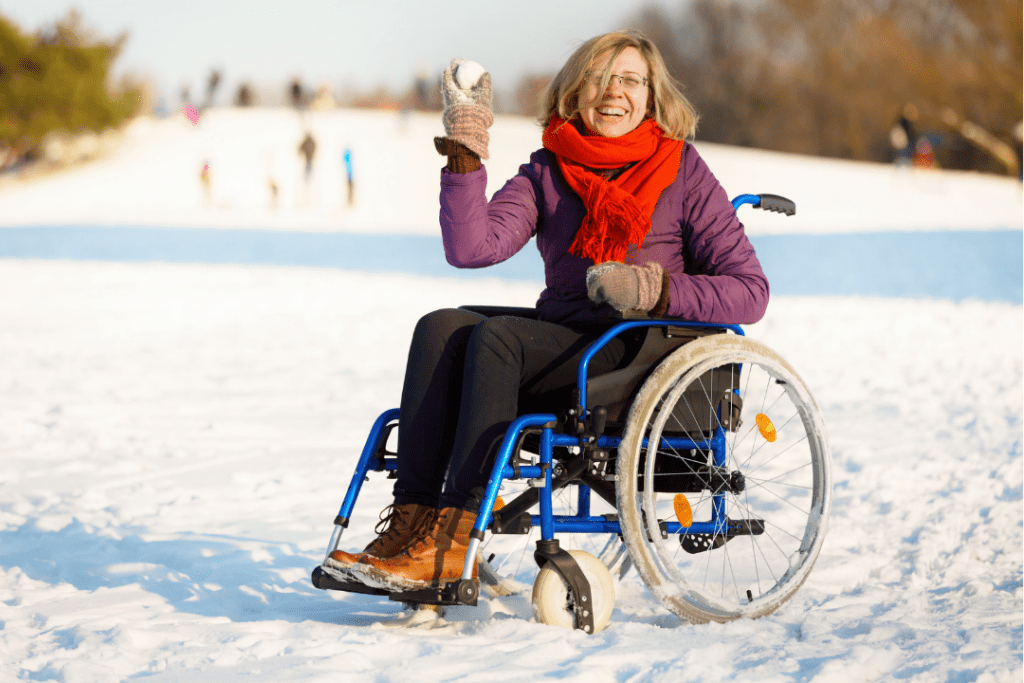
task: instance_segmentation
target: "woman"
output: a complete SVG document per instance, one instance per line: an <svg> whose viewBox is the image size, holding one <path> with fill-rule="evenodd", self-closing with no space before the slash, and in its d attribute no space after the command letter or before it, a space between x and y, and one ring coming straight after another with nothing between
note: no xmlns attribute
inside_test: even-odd
<svg viewBox="0 0 1024 683"><path fill-rule="evenodd" d="M485 197L488 132L491 122L489 73L470 88L455 83L462 60L453 60L444 77L446 137L435 139L435 147L449 159L441 174L440 221L447 260L456 267L479 268L509 259L534 236L545 263L546 286L537 303L538 319L483 316L463 310L438 310L421 319L413 336L401 401L395 501L376 538L362 553L333 552L323 565L368 584L403 590L435 586L461 576L471 530L498 446L522 401L574 383L577 361L615 311L635 310L705 322L754 323L762 317L768 301L768 282L725 193L692 146L683 141L694 133L697 116L675 87L654 44L636 33L611 33L589 40L574 53L549 86L543 118L543 146L489 202ZM614 369L630 352L630 339L615 339L590 362L591 377Z"/></svg>

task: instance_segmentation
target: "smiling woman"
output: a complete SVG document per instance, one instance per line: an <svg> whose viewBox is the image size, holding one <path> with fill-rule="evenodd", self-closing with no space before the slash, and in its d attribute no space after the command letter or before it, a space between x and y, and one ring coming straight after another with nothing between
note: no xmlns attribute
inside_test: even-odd
<svg viewBox="0 0 1024 683"><path fill-rule="evenodd" d="M726 193L685 137L692 135L697 116L672 83L654 44L638 33L618 32L592 38L577 49L549 87L542 148L488 201L485 191L491 112L491 74L461 78L468 61L455 58L443 77L445 135L433 142L448 161L441 174L441 229L447 262L459 268L480 268L509 260L535 236L544 261L546 286L530 316L486 316L458 308L425 314L413 334L401 400L394 502L376 539L360 553L332 550L322 567L340 579L400 591L439 587L462 576L481 493L505 430L522 407L532 406L541 396L574 385L579 358L619 314L635 311L702 322L753 323L763 316L769 295L766 278ZM645 334L611 341L588 361L591 378L612 371L643 346Z"/></svg>

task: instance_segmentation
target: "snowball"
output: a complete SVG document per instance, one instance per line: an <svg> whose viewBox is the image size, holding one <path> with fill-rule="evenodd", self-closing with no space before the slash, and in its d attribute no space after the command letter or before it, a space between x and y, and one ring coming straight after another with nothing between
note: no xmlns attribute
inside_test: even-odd
<svg viewBox="0 0 1024 683"><path fill-rule="evenodd" d="M472 61L467 61L462 63L458 66L454 75L456 82L460 89L468 89L472 88L486 71L482 65Z"/></svg>

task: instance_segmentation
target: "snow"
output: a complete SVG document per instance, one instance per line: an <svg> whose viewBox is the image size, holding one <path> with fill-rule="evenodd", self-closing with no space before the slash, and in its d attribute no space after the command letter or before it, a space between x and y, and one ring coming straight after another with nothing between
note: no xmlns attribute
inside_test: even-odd
<svg viewBox="0 0 1024 683"><path fill-rule="evenodd" d="M774 296L764 320L746 330L792 363L812 389L828 426L834 461L835 496L825 547L806 583L774 616L700 627L683 624L652 597L633 572L616 584L616 606L607 630L592 636L538 624L530 616L529 597L482 598L480 606L410 616L386 599L316 590L308 574L320 561L354 464L371 423L380 412L397 404L408 340L418 316L435 308L472 303L533 304L539 285L530 282L297 267L0 259L0 625L0 680L150 681L517 681L549 677L567 681L1018 681L1022 680L1024 327L1022 306L1002 301L803 296ZM79 224L420 232L435 230L438 157L428 148L441 122L418 115L331 112L310 120L322 129L315 192L303 198L297 148L302 128L293 112L207 112L194 129L183 117L134 124L120 153L58 175L0 183L0 223L10 226ZM1021 229L1020 184L978 175L911 171L702 145L702 152L729 189L795 195L800 211L794 232ZM498 119L490 181L496 190L534 146L540 131L530 122ZM389 497L390 481L367 482L342 545L362 548ZM360 186L356 207L343 206L341 147L351 144ZM271 212L264 185L267 168L282 168L280 207ZM214 174L213 206L205 206L197 175L207 154ZM372 183L386 176L408 188L407 202L395 202ZM775 229L784 222L758 218L751 231ZM836 186L862 201L835 199Z"/></svg>
<svg viewBox="0 0 1024 683"><path fill-rule="evenodd" d="M454 75L456 82L460 89L468 89L472 88L487 70L481 65L472 61L465 61L458 65Z"/></svg>

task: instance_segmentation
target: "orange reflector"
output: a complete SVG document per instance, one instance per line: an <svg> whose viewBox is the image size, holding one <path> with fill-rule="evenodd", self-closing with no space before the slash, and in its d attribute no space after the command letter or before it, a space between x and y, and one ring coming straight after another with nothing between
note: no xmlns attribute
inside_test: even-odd
<svg viewBox="0 0 1024 683"><path fill-rule="evenodd" d="M679 492L674 498L674 510L678 521L682 527L690 527L693 522L693 515L691 507L685 495Z"/></svg>
<svg viewBox="0 0 1024 683"><path fill-rule="evenodd" d="M768 442L775 442L777 437L776 430L771 420L764 413L758 413L755 418L756 423L761 434Z"/></svg>
<svg viewBox="0 0 1024 683"><path fill-rule="evenodd" d="M496 499L492 511L496 511L501 509L506 505L500 495Z"/></svg>

